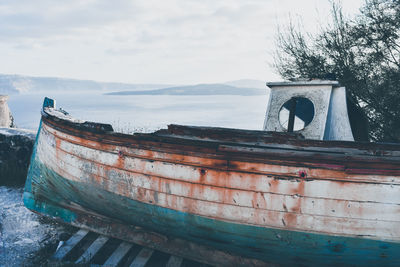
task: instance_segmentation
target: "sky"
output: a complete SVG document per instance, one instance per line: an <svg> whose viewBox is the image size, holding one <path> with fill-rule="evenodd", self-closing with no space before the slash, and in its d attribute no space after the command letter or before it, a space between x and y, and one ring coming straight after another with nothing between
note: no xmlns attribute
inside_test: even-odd
<svg viewBox="0 0 400 267"><path fill-rule="evenodd" d="M308 32L316 32L320 24L327 23L330 5L330 0L130 0L0 0L0 73L35 76L60 77L113 82L187 84L221 82L242 79L256 79L264 81L280 80L272 67L276 33L278 26L283 27L291 20L300 20ZM342 0L344 14L356 15L364 0Z"/></svg>

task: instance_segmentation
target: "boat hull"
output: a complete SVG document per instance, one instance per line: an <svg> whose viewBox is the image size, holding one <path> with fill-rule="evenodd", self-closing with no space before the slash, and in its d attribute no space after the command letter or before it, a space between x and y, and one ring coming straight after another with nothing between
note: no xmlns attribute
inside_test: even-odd
<svg viewBox="0 0 400 267"><path fill-rule="evenodd" d="M86 217L104 217L119 221L122 225L137 225L155 232L191 241L209 247L280 265L297 265L316 266L325 265L400 266L399 217L399 207L398 186L395 182L379 184L361 183L362 179L397 179L396 170L390 168L385 178L348 174L349 180L361 180L349 182L347 190L342 184L342 191L334 189L335 183L343 183L343 176L339 182L323 178L319 180L312 177L317 173L316 167L269 164L255 162L244 162L240 171L234 169L235 158L226 154L216 155L213 159L197 156L210 152L181 153L179 163L170 148L159 148L150 153L144 144L147 140L141 141L141 148L137 146L128 148L126 143L108 143L102 139L96 139L97 133L86 132L81 134L80 130L73 127L68 130L58 121L44 116L35 144L24 195L24 203L30 209L39 213L54 217L77 226L85 226L95 231L101 230ZM285 172L292 169L299 170L297 179L291 179L284 175L260 175L260 170L244 171L244 166L259 164ZM328 183L337 199L319 197L317 192L308 189L315 182ZM328 162L324 164L328 176L340 172L337 165ZM221 170L228 157L233 168ZM314 209L308 210L307 198L314 203ZM366 190L364 194L357 191L357 186ZM374 210L367 214L359 208ZM264 186L258 186L257 180L261 180ZM374 190L376 195L367 195ZM289 196L282 197L287 190ZM375 204L371 208L370 199ZM190 160L190 164L181 163ZM318 209L318 200L322 206Z"/></svg>
<svg viewBox="0 0 400 267"><path fill-rule="evenodd" d="M48 169L41 163L35 165L40 173L47 173L55 185L43 184L51 189L54 185L63 187L63 192L55 191L48 199L60 199L60 195L72 199L96 213L112 218L121 218L125 224L138 225L154 231L190 240L197 243L246 256L282 265L331 266L345 265L370 266L398 266L400 262L399 258L400 244L367 239L325 235L252 226L227 222L203 217L136 201L102 190L93 188L89 185L70 181ZM47 200L43 203L37 200L33 195L26 191L24 195L24 203L30 209L40 213L60 218L65 222L74 224L75 219L80 222L76 224L82 226L82 219L79 219L79 213L72 210L64 209L55 202ZM95 231L99 229L90 227L90 223L85 222L88 227Z"/></svg>

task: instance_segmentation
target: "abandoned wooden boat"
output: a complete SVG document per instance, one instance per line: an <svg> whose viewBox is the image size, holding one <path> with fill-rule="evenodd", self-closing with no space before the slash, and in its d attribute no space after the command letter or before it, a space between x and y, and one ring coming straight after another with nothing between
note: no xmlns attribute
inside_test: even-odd
<svg viewBox="0 0 400 267"><path fill-rule="evenodd" d="M53 100L45 98L39 128L23 197L25 205L33 211L59 219L65 222L101 233L133 241L143 228L161 235L142 236L140 242L166 243L163 238L185 240L230 253L279 265L326 266L331 265L400 266L400 144L355 143L348 118L344 88L332 81L314 81L309 82L270 83L271 92L263 131L171 125L166 129L147 134L141 133L130 135L113 132L111 125L76 120L61 110L57 110ZM215 258L222 254L205 256L204 251L197 251L202 260L214 264L228 264ZM175 241L176 253L192 249Z"/></svg>

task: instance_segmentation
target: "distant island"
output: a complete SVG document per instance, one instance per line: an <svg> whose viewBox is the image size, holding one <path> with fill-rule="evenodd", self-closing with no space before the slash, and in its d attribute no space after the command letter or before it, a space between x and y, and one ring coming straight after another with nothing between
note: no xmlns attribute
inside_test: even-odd
<svg viewBox="0 0 400 267"><path fill-rule="evenodd" d="M53 77L37 77L9 74L0 74L0 94L13 95L21 94L52 93L64 93L99 92L106 95L240 95L244 96L257 95L265 95L267 92L265 82L257 80L245 79L238 80L221 83L208 84L186 85L164 84L137 84L110 82L102 82L87 80L70 79Z"/></svg>
<svg viewBox="0 0 400 267"><path fill-rule="evenodd" d="M199 84L197 85L181 86L171 87L153 90L117 91L119 92L104 93L107 95L239 95L243 96L260 95L266 95L266 89L252 88L247 88L237 87L229 85L223 84Z"/></svg>
<svg viewBox="0 0 400 267"><path fill-rule="evenodd" d="M52 77L35 77L10 74L0 74L0 94L14 95L16 94L50 92L65 92L69 93L78 92L92 92L96 91L101 92L106 92L130 90L149 90L174 86L173 84L135 84L111 82L102 82L87 80L72 79Z"/></svg>

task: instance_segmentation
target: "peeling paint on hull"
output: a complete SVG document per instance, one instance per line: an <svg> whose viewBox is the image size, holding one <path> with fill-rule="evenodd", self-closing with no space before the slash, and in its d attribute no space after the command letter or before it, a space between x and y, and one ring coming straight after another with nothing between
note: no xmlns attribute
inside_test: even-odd
<svg viewBox="0 0 400 267"><path fill-rule="evenodd" d="M327 142L299 141L294 137L277 135L270 138L265 134L231 130L232 139L215 129L204 132L183 127L172 127L168 133L160 132L155 134L131 136L84 129L77 123L72 123L48 114L44 114L36 142L24 194L25 206L37 212L59 218L73 224L82 216L73 211L78 208L88 213L97 214L119 220L128 225L139 225L167 235L174 236L242 255L284 265L301 264L309 266L329 265L400 266L400 185L399 148L389 149L384 145L355 145L345 142ZM390 154L386 157L375 157L376 152Z"/></svg>
<svg viewBox="0 0 400 267"><path fill-rule="evenodd" d="M283 265L303 264L311 266L320 266L321 264L335 266L346 263L364 266L398 266L400 262L398 255L400 244L396 243L365 239L315 234L239 224L203 217L132 200L76 182L71 182L50 170L46 170L46 172L57 185L63 185L62 192L53 191L52 197L56 198L60 194L68 194L67 199L73 199L93 211L108 216L122 219L125 223L147 227L154 231L165 233L187 239L206 245L271 262L276 262ZM76 218L76 214L60 207L48 205L36 206L33 195L26 192L24 196L24 202L27 207L38 212L61 218L65 222L70 223ZM47 168L42 165L40 169ZM99 195L103 196L101 198L95 197Z"/></svg>

